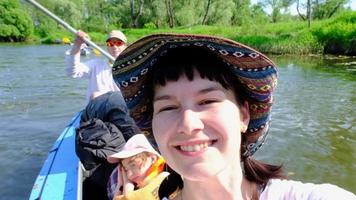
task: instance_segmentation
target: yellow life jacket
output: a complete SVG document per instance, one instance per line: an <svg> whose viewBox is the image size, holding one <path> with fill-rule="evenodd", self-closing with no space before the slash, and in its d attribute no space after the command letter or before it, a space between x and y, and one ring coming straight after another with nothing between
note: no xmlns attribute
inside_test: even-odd
<svg viewBox="0 0 356 200"><path fill-rule="evenodd" d="M150 200L159 200L158 192L161 182L170 174L167 172L162 172L154 178L150 180L149 184L148 184L142 188L135 190L124 195L116 195L114 198L114 200L143 200L141 199Z"/></svg>

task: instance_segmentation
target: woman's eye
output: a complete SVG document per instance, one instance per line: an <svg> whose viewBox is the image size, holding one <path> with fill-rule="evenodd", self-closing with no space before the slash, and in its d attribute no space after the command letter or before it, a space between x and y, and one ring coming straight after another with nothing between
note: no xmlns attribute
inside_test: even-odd
<svg viewBox="0 0 356 200"><path fill-rule="evenodd" d="M172 106L174 105L170 106L165 106L159 109L158 112L168 111L173 110L177 108L177 106Z"/></svg>
<svg viewBox="0 0 356 200"><path fill-rule="evenodd" d="M199 102L199 105L206 105L214 103L219 102L217 99L206 99L208 100L203 100Z"/></svg>

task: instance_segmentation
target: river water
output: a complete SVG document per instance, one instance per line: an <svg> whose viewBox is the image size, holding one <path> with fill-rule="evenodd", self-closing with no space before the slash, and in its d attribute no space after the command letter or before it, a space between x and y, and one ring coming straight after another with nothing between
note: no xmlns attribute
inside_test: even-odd
<svg viewBox="0 0 356 200"><path fill-rule="evenodd" d="M326 60L318 58L288 57L272 57L279 67L280 77L273 108L271 129L266 143L256 154L256 158L276 164L283 164L286 171L292 179L308 182L321 183L326 182L338 185L356 193L356 70L355 59L348 59ZM83 108L85 104L86 81L76 80L66 77L64 69L64 52L69 46L55 45L0 45L0 175L0 199L24 200L29 197L33 183L53 143L76 112Z"/></svg>

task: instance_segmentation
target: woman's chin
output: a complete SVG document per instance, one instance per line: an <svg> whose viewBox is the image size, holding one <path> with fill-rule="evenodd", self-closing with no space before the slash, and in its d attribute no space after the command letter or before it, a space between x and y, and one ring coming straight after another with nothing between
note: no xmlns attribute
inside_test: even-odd
<svg viewBox="0 0 356 200"><path fill-rule="evenodd" d="M193 181L203 181L207 179L208 178L216 176L219 173L220 169L210 166L191 166L179 172L184 178L185 179Z"/></svg>

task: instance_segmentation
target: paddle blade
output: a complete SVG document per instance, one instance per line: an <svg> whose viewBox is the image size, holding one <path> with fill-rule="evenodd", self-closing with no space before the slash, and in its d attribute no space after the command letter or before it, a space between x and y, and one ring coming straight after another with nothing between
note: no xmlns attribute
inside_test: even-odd
<svg viewBox="0 0 356 200"><path fill-rule="evenodd" d="M64 37L63 39L62 37L62 42L65 44L70 44L71 42L69 38L68 37Z"/></svg>
<svg viewBox="0 0 356 200"><path fill-rule="evenodd" d="M94 48L93 47L93 51L96 56L100 56L101 55L100 51Z"/></svg>

